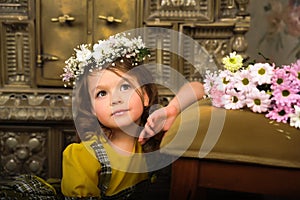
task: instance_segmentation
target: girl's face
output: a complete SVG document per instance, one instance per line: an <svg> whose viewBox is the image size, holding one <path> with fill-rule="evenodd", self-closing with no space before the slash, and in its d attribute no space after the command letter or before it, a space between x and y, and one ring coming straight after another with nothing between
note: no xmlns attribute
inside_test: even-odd
<svg viewBox="0 0 300 200"><path fill-rule="evenodd" d="M91 96L91 100L94 110L94 112L98 119L103 125L112 130L118 129L132 125L134 123L139 124L141 116L144 110L144 106L148 106L149 99L146 93L140 88L136 78L120 71L117 71L118 75L112 71L104 69L93 73L89 76L88 80L89 90Z"/></svg>

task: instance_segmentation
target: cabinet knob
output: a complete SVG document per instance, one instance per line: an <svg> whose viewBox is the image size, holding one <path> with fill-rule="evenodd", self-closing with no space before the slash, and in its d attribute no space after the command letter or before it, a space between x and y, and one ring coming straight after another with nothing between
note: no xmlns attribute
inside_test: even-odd
<svg viewBox="0 0 300 200"><path fill-rule="evenodd" d="M102 20L105 20L109 23L115 23L113 22L118 23L122 23L122 20L121 19L117 19L112 16L105 16L99 15L98 18Z"/></svg>
<svg viewBox="0 0 300 200"><path fill-rule="evenodd" d="M65 14L65 15L60 16L56 18L51 18L51 22L67 23L68 23L76 20L75 19L75 18Z"/></svg>

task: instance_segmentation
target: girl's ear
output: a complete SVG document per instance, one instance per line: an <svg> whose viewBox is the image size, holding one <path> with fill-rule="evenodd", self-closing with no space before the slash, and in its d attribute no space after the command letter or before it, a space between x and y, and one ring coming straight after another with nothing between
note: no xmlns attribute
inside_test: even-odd
<svg viewBox="0 0 300 200"><path fill-rule="evenodd" d="M143 90L143 97L144 103L143 101L144 107L150 106L149 105L149 97L145 90Z"/></svg>

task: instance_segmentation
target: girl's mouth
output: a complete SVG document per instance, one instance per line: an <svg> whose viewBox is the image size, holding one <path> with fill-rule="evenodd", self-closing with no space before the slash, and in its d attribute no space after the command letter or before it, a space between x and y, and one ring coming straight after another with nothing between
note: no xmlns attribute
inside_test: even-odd
<svg viewBox="0 0 300 200"><path fill-rule="evenodd" d="M126 109L122 110L118 110L113 112L112 115L113 116L120 116L129 111Z"/></svg>

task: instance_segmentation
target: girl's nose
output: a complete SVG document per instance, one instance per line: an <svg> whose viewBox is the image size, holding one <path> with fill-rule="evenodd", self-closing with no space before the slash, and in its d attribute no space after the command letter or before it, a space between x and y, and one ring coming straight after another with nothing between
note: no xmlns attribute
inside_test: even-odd
<svg viewBox="0 0 300 200"><path fill-rule="evenodd" d="M123 103L123 99L121 95L122 94L120 94L117 92L115 92L112 97L112 99L111 104L114 105Z"/></svg>

